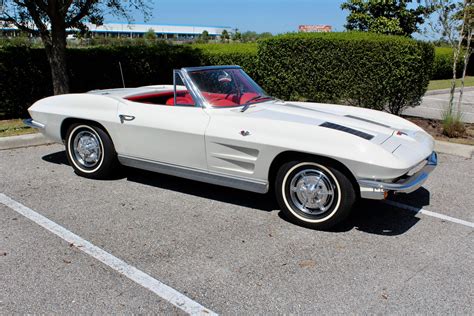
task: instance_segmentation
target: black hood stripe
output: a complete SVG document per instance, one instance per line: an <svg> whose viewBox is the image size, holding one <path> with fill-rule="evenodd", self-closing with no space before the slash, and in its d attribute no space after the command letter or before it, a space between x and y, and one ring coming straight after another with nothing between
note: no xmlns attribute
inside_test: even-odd
<svg viewBox="0 0 474 316"><path fill-rule="evenodd" d="M359 137L363 138L367 140L370 140L374 138L374 136L361 131L357 130L347 127L333 123L327 122L325 122L319 126L329 128L352 134Z"/></svg>

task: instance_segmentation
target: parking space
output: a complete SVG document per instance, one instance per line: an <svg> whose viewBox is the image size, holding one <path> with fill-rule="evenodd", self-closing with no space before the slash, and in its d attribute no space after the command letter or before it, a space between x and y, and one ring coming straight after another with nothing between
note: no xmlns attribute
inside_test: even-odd
<svg viewBox="0 0 474 316"><path fill-rule="evenodd" d="M95 181L77 177L68 165L62 146L52 145L0 152L0 192L42 215L116 257L217 313L367 313L473 313L472 298L474 294L473 249L473 227L407 211L381 202L364 202L359 205L349 220L330 232L315 231L295 226L282 218L272 197L220 187L132 169L125 170L122 176L110 181ZM7 285L0 288L0 313L82 312L111 313L182 313L181 309L73 246L0 203L0 255L0 283ZM474 198L472 194L474 161L440 154L440 165L423 188L408 196L394 197L397 201L473 223Z"/></svg>

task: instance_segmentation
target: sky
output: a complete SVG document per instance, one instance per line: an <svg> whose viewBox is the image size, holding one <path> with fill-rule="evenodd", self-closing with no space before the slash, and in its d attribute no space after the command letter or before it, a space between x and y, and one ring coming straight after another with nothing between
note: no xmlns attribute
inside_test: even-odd
<svg viewBox="0 0 474 316"><path fill-rule="evenodd" d="M345 20L348 12L340 9L341 0L173 0L150 0L153 7L152 18L147 22L153 24L187 24L211 26L229 26L233 28L237 28L242 32L248 31L269 32L276 34L297 31L299 24L328 24L333 26L333 31L343 31ZM143 16L137 12L133 14L135 23L144 23ZM108 17L105 22L123 22L112 17Z"/></svg>

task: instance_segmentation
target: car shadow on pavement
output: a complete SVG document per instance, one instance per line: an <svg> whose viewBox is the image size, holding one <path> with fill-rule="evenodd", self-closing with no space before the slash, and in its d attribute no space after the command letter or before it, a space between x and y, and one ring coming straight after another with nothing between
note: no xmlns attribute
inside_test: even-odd
<svg viewBox="0 0 474 316"><path fill-rule="evenodd" d="M65 165L69 165L69 163L67 159L66 152L64 151L61 151L53 153L43 156L42 159L43 160L47 162L56 164Z"/></svg>
<svg viewBox="0 0 474 316"><path fill-rule="evenodd" d="M355 207L349 218L330 231L337 232L345 232L354 229L366 233L387 236L395 236L402 235L413 227L420 220L415 215L415 213L400 209L396 207L386 204L382 201L361 200Z"/></svg>
<svg viewBox="0 0 474 316"><path fill-rule="evenodd" d="M168 190L170 190L204 198L269 212L274 211L279 211L279 217L286 221L290 222L279 209L278 203L272 193L264 194L265 195L189 180L145 171L136 169L128 168L126 175L127 180ZM373 234L388 236L395 236L403 234L413 227L419 220L414 213L397 208L380 201L361 200L355 207L349 218L329 231L336 233L342 233L355 229L362 232ZM406 197L413 195L418 197L422 201L429 201L429 192L423 188L420 189Z"/></svg>
<svg viewBox="0 0 474 316"><path fill-rule="evenodd" d="M213 200L256 209L269 212L278 209L277 203L274 197L270 194L261 194L220 186L181 178L132 168L126 168L125 174L128 181L136 182L142 184L157 187L162 189L169 190Z"/></svg>
<svg viewBox="0 0 474 316"><path fill-rule="evenodd" d="M114 179L121 179L146 185L222 202L269 212L278 211L279 207L273 194L260 194L224 187L180 178L133 168L123 168ZM329 231L336 233L342 233L355 230L371 234L387 236L395 236L403 234L413 227L419 220L414 212L410 212L387 204L382 201L366 200L361 200L354 208L350 216L346 220ZM395 196L390 199L419 208L429 205L430 196L426 189L421 188L411 194ZM54 153L46 155L41 159L49 163L69 165L64 151ZM288 221L280 211L279 215L283 220Z"/></svg>

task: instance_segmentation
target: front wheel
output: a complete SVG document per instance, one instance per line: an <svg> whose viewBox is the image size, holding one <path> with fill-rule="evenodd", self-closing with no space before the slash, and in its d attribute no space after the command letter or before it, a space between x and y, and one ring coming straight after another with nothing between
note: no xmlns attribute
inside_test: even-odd
<svg viewBox="0 0 474 316"><path fill-rule="evenodd" d="M293 222L299 225L315 229L328 229L340 222L348 216L356 199L355 191L351 182L344 173L333 167L310 161L292 161L281 166L276 176L275 191L277 199L283 213Z"/></svg>
<svg viewBox="0 0 474 316"><path fill-rule="evenodd" d="M69 127L66 138L66 150L68 161L74 169L77 174L84 177L96 179L101 179L108 178L118 164L115 150L112 141L106 132L100 127L90 124L74 124Z"/></svg>

